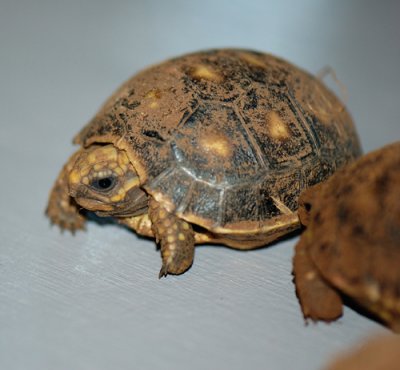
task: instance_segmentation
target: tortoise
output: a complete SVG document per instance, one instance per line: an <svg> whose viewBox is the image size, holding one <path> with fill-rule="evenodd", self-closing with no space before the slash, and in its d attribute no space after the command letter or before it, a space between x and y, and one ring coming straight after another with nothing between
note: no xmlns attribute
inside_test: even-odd
<svg viewBox="0 0 400 370"><path fill-rule="evenodd" d="M395 331L400 332L400 199L399 195L400 183L400 141L370 153L341 169L326 181L304 190L299 199L299 214L301 222L306 228L297 245L294 260L294 279L303 314L306 319L332 321L341 316L343 299L384 322Z"/></svg>
<svg viewBox="0 0 400 370"><path fill-rule="evenodd" d="M217 49L184 55L148 68L127 81L110 97L95 116L74 139L74 143L81 146L62 169L51 192L46 212L51 222L71 231L84 228L85 216L78 211L80 207L101 216L110 216L145 237L155 237L160 246L162 258L161 276L182 273L192 265L195 243L217 243L240 249L250 249L265 245L299 228L298 199L301 190L327 178L338 168L358 157L361 149L351 117L339 99L318 79L282 59L255 51L236 49Z"/></svg>

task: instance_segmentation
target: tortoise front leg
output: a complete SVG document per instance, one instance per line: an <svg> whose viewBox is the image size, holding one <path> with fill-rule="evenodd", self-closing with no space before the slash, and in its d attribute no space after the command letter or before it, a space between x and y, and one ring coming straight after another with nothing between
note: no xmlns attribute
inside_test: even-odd
<svg viewBox="0 0 400 370"><path fill-rule="evenodd" d="M293 262L293 272L297 295L300 302L301 308L305 319L309 318L314 321L318 320L333 321L342 315L342 300L340 296L321 276L310 257L307 248L307 244L303 241L306 239L302 237L296 246Z"/></svg>
<svg viewBox="0 0 400 370"><path fill-rule="evenodd" d="M81 153L79 151L73 155L72 155L61 171L52 188L45 213L49 218L52 224L58 225L63 230L67 229L73 233L79 229L84 229L85 219L79 212L78 206L70 196L68 188L68 176L77 157Z"/></svg>
<svg viewBox="0 0 400 370"><path fill-rule="evenodd" d="M194 233L190 224L178 218L174 215L166 210L159 202L151 198L149 202L149 215L152 222L152 229L157 241L161 244L162 266L159 275L160 278L169 274L180 274L186 271L192 265L194 256Z"/></svg>

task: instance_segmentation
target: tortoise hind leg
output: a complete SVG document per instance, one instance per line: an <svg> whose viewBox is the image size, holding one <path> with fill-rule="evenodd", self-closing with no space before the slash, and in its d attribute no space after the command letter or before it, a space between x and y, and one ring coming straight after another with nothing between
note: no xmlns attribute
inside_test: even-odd
<svg viewBox="0 0 400 370"><path fill-rule="evenodd" d="M58 225L63 230L68 230L73 233L79 229L84 229L85 219L80 213L77 205L69 195L68 186L68 176L72 166L75 162L76 158L80 152L78 152L72 155L61 171L54 184L50 194L47 207L45 212L52 224Z"/></svg>
<svg viewBox="0 0 400 370"><path fill-rule="evenodd" d="M154 199L150 199L149 206L149 215L152 222L152 229L158 243L160 243L162 259L162 267L159 274L160 278L169 274L180 274L186 271L192 265L194 256L194 233L190 224L178 218L174 215L166 210L163 206Z"/></svg>
<svg viewBox="0 0 400 370"><path fill-rule="evenodd" d="M296 247L293 263L293 268L294 280L296 288L296 293L300 302L301 308L305 319L309 318L314 321L318 320L333 321L342 315L342 300L339 294L329 285L325 282L311 260L308 253L307 247L302 238Z"/></svg>

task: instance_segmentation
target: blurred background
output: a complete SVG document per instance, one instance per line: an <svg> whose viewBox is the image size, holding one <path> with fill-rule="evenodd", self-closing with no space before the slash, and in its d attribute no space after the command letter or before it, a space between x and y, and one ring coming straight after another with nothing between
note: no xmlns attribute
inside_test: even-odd
<svg viewBox="0 0 400 370"><path fill-rule="evenodd" d="M315 74L329 64L348 91L347 105L356 123L364 150L369 151L400 138L400 83L400 3L396 1L294 1L184 0L110 1L1 0L0 5L0 167L1 171L0 196L0 369L72 369L76 370L137 369L283 369L316 370L337 352L373 332L385 330L376 323L347 308L343 318L332 324L304 325L291 280L291 260L296 237L278 243L271 247L245 253L222 247L198 247L194 267L184 275L157 280L160 259L154 244L114 225L89 224L87 233L80 233L74 237L50 227L43 214L49 190L58 172L73 150L71 139L118 85L142 68L170 57L199 49L230 46L256 49L278 55ZM327 82L340 93L331 78Z"/></svg>

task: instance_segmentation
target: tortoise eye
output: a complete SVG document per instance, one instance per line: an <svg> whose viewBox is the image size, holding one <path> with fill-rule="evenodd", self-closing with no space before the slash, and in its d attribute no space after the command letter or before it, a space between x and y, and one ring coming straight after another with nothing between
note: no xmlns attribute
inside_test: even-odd
<svg viewBox="0 0 400 370"><path fill-rule="evenodd" d="M101 178L93 180L90 185L93 188L97 190L104 191L108 191L115 187L115 186L117 182L115 178L115 177L110 176L110 177Z"/></svg>

